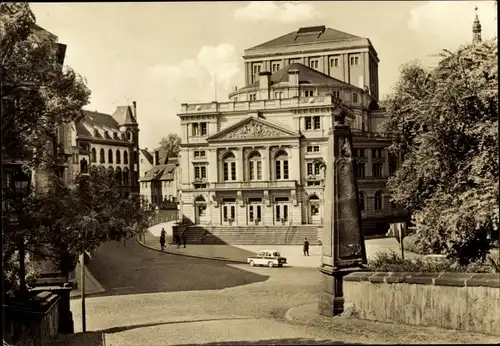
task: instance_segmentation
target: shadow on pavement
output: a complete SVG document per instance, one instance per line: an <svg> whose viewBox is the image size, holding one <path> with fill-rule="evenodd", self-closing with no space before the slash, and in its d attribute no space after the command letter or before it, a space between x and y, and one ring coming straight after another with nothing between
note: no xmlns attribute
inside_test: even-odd
<svg viewBox="0 0 500 346"><path fill-rule="evenodd" d="M118 333L135 329L140 328L144 328L158 326L162 325L183 324L189 323L208 322L217 321L232 320L230 321L237 320L247 320L252 318L242 317L244 318L223 318L205 319L185 321L176 321L164 322L152 323L132 325L126 326L114 327L98 331L102 334L107 334Z"/></svg>
<svg viewBox="0 0 500 346"><path fill-rule="evenodd" d="M98 250L94 252L92 261L87 266L89 271L106 291L91 296L104 296L149 293L189 291L216 290L265 281L270 277L234 267L225 262L172 255L149 250L134 242L128 242L125 246L114 243L103 244Z"/></svg>
<svg viewBox="0 0 500 346"><path fill-rule="evenodd" d="M354 344L346 343L340 341L326 340L318 340L307 338L292 338L288 339L273 339L254 341L236 341L218 342L198 344L184 344L187 345L193 346L226 345L361 345L358 343Z"/></svg>
<svg viewBox="0 0 500 346"><path fill-rule="evenodd" d="M65 334L61 334L57 335L56 339L52 341L49 345L52 346L79 346L83 345L88 346L105 346L105 340L104 333L100 332L87 332L85 333Z"/></svg>

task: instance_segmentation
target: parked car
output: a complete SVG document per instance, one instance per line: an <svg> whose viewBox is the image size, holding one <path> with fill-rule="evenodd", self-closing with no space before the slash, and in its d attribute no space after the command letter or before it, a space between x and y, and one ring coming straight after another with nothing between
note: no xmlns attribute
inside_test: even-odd
<svg viewBox="0 0 500 346"><path fill-rule="evenodd" d="M257 255L248 257L246 262L251 266L267 266L271 268L276 267L281 267L287 263L287 259L281 256L279 252L275 250L261 250Z"/></svg>

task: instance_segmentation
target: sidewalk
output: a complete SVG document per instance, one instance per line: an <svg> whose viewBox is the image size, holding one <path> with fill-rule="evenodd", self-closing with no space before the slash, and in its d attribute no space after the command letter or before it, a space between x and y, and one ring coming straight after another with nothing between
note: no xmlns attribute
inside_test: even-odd
<svg viewBox="0 0 500 346"><path fill-rule="evenodd" d="M86 266L85 268L85 291L86 295L95 294L105 292L105 290L90 272ZM74 272L74 276L78 284L76 289L73 289L70 294L70 298L77 298L81 297L81 293L80 286L81 288L80 277L80 265L78 262Z"/></svg>
<svg viewBox="0 0 500 346"><path fill-rule="evenodd" d="M321 263L322 246L310 246L309 251L310 256L303 256L302 245L215 245L187 244L186 248L176 246L172 244L168 244L172 238L168 232L167 227L170 226L165 223L151 227L149 231L145 233L145 240L138 239L139 244L152 250L160 251L159 234L163 226L167 231L167 245L164 252L191 257L219 260L233 262L246 263L247 257L254 255L261 250L269 249L278 251L282 256L287 258L287 265L295 267L302 267L317 268ZM378 238L365 240L366 252L368 258L373 258L378 252L388 252L392 251L399 253L399 245L395 238ZM420 256L414 253L405 250L405 258L414 258Z"/></svg>
<svg viewBox="0 0 500 346"><path fill-rule="evenodd" d="M345 316L330 317L318 316L318 302L309 304L295 307L288 310L285 315L285 319L289 322L300 325L319 328L323 330L328 330L332 339L338 336L339 339L345 341L353 341L357 343L376 344L443 344L467 344L498 343L498 336L487 335L455 330L413 325L385 323L375 321L363 320L349 316L349 303L345 303Z"/></svg>

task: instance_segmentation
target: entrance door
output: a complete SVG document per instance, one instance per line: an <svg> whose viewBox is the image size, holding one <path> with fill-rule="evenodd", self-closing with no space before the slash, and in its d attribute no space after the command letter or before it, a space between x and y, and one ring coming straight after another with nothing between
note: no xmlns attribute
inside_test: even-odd
<svg viewBox="0 0 500 346"><path fill-rule="evenodd" d="M205 200L202 196L198 196L195 200L195 224L203 224L207 222L207 205Z"/></svg>
<svg viewBox="0 0 500 346"><path fill-rule="evenodd" d="M274 214L275 218L275 224L287 224L289 221L289 212L290 206L288 197L276 197L275 200L275 210Z"/></svg>
<svg viewBox="0 0 500 346"><path fill-rule="evenodd" d="M226 198L228 199L223 199L223 202L221 210L222 214L221 216L221 220L223 225L229 225L236 224L236 199L234 198Z"/></svg>
<svg viewBox="0 0 500 346"><path fill-rule="evenodd" d="M321 223L320 202L319 198L315 195L312 195L309 199L309 223L312 224L319 224Z"/></svg>

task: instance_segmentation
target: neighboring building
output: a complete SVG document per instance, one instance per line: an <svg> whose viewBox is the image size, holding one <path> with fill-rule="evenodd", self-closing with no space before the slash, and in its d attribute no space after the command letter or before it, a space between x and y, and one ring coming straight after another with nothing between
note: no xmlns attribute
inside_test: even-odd
<svg viewBox="0 0 500 346"><path fill-rule="evenodd" d="M188 228L192 238L198 237L201 231L208 231L225 242L278 243L301 243L305 235L312 240L322 236L316 230L322 224L324 176L321 166L327 149L328 134L332 124L332 112L339 101L348 109L347 122L354 135L353 142L357 163L355 168L359 186L360 204L365 234L387 232L389 222L405 220L407 212L389 202L390 197L385 187L387 178L397 169L398 159L389 156L386 148L391 141L377 133L378 125L384 120L384 111L378 107L378 60L376 52L369 40L323 27L304 28L245 51L245 60L247 85L229 94L229 102L216 102L200 104L183 104L179 116L182 128L182 142L180 154L181 182L180 210L184 217L196 225Z"/></svg>
<svg viewBox="0 0 500 346"><path fill-rule="evenodd" d="M146 174L154 165L154 152L150 152L147 148L143 149L140 149L139 152L140 172L140 179L142 179ZM141 189L141 193L142 195L142 191Z"/></svg>
<svg viewBox="0 0 500 346"><path fill-rule="evenodd" d="M139 193L139 172L140 168L139 159L139 130L137 120L137 111L136 102L133 102L133 106L119 106L112 115L91 111L84 110L85 115L83 119L72 127L72 136L74 140L72 144L74 151L72 155L72 172L74 176L78 172L87 173L90 166L97 166L101 169L114 173L120 188L120 192L125 198L131 193Z"/></svg>
<svg viewBox="0 0 500 346"><path fill-rule="evenodd" d="M140 184L140 191L142 196L154 206L160 209L177 209L178 201L178 195L180 178L179 173L179 163L177 157L168 157L167 151L161 149L150 152L146 149L140 149L141 155L141 161L145 161L148 168L141 171Z"/></svg>

